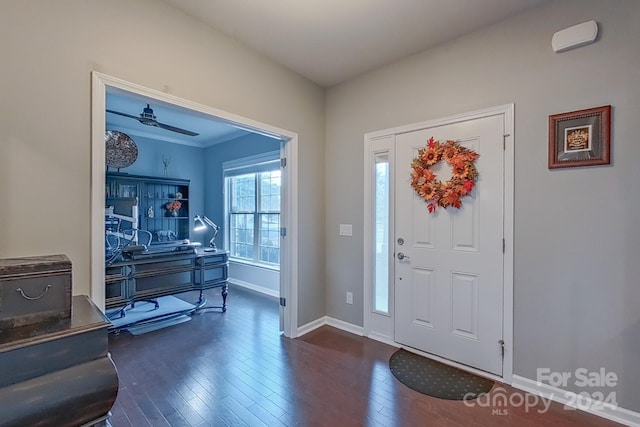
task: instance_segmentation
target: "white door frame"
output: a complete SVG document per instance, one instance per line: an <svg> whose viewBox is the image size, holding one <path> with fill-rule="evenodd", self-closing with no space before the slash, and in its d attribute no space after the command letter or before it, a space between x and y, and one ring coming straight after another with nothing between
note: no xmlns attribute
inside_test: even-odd
<svg viewBox="0 0 640 427"><path fill-rule="evenodd" d="M499 115L503 115L505 132L504 141L504 182L503 231L505 242L503 277L504 288L503 293L503 333L504 347L503 376L498 378L505 383L511 384L513 373L513 320L514 220L514 103L499 106L403 126L367 133L364 137L364 238L364 309L363 330L365 336L382 341L389 341L399 347L392 335L387 337L384 331L376 330L371 318L375 315L372 304L374 259L372 248L373 242L372 181L374 177L371 166L372 156L375 151L374 144L384 138L388 138L392 145L391 150L395 147L395 135L447 125L470 120ZM449 361L445 361L464 370L477 371L472 368ZM386 325L385 331L393 331L393 316L389 316L390 325ZM390 202L391 218L395 209L395 202L393 197ZM389 243L389 258L393 257L393 245ZM390 223L389 235L394 237L393 223ZM394 292L392 279L390 281L390 295ZM425 355L440 360L442 359L426 354ZM390 271L390 277L394 277L394 273Z"/></svg>
<svg viewBox="0 0 640 427"><path fill-rule="evenodd" d="M104 139L106 123L106 97L107 87L117 88L213 116L256 132L280 139L284 141L283 148L284 155L287 159L287 165L283 172L282 209L281 225L287 230L282 247L280 279L281 283L281 296L286 298L287 303L284 309L284 335L288 337L297 337L298 275L298 203L297 197L298 175L298 134L293 132L230 113L101 73L92 71L91 126L91 276L90 297L103 312L105 307L104 229L105 147Z"/></svg>

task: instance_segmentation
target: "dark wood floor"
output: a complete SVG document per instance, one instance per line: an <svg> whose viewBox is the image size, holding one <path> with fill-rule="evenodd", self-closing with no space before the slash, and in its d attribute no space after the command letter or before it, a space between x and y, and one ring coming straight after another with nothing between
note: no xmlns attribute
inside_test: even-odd
<svg viewBox="0 0 640 427"><path fill-rule="evenodd" d="M227 313L213 312L196 316L189 322L135 337L125 332L110 337L110 350L119 372L120 387L111 422L114 427L177 426L468 426L612 426L617 424L577 411L569 411L554 403L547 413L541 414L534 408L508 406L468 407L463 402L442 400L423 395L404 386L395 379L388 369L388 359L396 349L387 345L325 326L297 339L282 338L278 332L278 308L275 300L239 288L230 288ZM522 393L508 386L496 385L489 395ZM218 291L208 293L210 300L218 297Z"/></svg>

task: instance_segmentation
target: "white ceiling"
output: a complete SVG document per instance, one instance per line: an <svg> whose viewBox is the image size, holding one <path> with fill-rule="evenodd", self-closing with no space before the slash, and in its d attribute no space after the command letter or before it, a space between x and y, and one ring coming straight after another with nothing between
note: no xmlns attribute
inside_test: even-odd
<svg viewBox="0 0 640 427"><path fill-rule="evenodd" d="M324 87L329 87L376 68L393 62L499 21L547 0L163 0L168 3Z"/></svg>
<svg viewBox="0 0 640 427"><path fill-rule="evenodd" d="M322 86L327 87L499 21L548 0L163 0L179 9ZM198 132L199 136L189 136L156 127L146 126L134 119L106 113L107 130L119 130L132 136L202 147L237 138L251 132L218 119L173 105L125 91L109 88L107 96L106 108L138 117L148 102L159 122Z"/></svg>
<svg viewBox="0 0 640 427"><path fill-rule="evenodd" d="M236 126L226 121L188 109L133 93L118 89L109 87L107 91L106 104L106 109L116 111L138 117L148 103L158 122L195 132L200 135L190 136L156 127L141 124L135 119L126 117L106 112L106 129L121 131L134 138L140 137L198 147L205 147L240 137L251 132Z"/></svg>

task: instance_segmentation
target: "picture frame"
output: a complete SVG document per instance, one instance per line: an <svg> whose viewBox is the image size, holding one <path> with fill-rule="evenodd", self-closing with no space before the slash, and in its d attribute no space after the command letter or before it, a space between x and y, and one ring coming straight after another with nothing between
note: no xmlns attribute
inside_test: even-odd
<svg viewBox="0 0 640 427"><path fill-rule="evenodd" d="M610 164L610 141L611 105L551 115L549 117L549 140L548 169L604 165Z"/></svg>

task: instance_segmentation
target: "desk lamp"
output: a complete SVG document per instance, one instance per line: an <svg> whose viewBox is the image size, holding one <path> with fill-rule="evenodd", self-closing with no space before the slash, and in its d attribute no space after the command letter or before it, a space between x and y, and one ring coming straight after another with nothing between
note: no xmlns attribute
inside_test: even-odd
<svg viewBox="0 0 640 427"><path fill-rule="evenodd" d="M197 232L202 231L209 227L213 229L214 233L209 243L210 247L203 250L208 252L217 250L215 243L215 239L220 229L221 228L205 216L196 215L194 219L194 226L193 231Z"/></svg>

